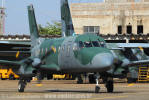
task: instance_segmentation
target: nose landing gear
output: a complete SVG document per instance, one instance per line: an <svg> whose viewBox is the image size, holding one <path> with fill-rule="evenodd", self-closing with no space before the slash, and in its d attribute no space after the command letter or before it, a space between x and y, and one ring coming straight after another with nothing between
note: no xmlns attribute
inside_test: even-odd
<svg viewBox="0 0 149 100"><path fill-rule="evenodd" d="M24 92L24 90L26 86L27 83L26 80L20 80L18 84L18 92Z"/></svg>
<svg viewBox="0 0 149 100"><path fill-rule="evenodd" d="M98 74L100 73L96 74L96 84L95 89L95 93L99 93L100 89L99 85L99 81L100 75Z"/></svg>

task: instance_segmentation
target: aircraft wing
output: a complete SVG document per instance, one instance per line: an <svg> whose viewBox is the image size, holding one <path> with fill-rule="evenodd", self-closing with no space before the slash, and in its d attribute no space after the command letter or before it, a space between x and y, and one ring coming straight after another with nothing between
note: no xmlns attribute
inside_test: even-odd
<svg viewBox="0 0 149 100"><path fill-rule="evenodd" d="M107 47L112 50L123 50L125 48L149 48L149 44L147 43L107 43Z"/></svg>
<svg viewBox="0 0 149 100"><path fill-rule="evenodd" d="M12 61L4 60L0 60L0 64L4 65L2 64L7 65L13 65L20 66L21 64L21 62L17 61Z"/></svg>
<svg viewBox="0 0 149 100"><path fill-rule="evenodd" d="M30 41L0 41L0 44L9 44L16 45L14 44L19 45L30 45Z"/></svg>

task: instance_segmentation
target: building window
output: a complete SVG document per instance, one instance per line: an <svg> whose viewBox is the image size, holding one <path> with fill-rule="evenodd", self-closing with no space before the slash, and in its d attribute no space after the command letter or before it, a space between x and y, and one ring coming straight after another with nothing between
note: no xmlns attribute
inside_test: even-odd
<svg viewBox="0 0 149 100"><path fill-rule="evenodd" d="M137 28L137 34L139 34L143 33L143 25L138 25Z"/></svg>
<svg viewBox="0 0 149 100"><path fill-rule="evenodd" d="M127 34L132 34L132 27L133 26L129 25L127 27Z"/></svg>
<svg viewBox="0 0 149 100"><path fill-rule="evenodd" d="M120 24L118 27L118 34L122 34L122 26Z"/></svg>
<svg viewBox="0 0 149 100"><path fill-rule="evenodd" d="M84 33L99 33L99 26L84 26Z"/></svg>

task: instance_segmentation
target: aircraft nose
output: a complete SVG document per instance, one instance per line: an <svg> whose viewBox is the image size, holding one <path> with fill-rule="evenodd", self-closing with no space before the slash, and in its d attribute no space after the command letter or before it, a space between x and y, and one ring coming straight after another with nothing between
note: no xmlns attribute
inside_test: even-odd
<svg viewBox="0 0 149 100"><path fill-rule="evenodd" d="M112 66L114 59L113 55L110 53L99 53L101 54L97 54L93 59L92 62L92 66L95 68L108 68L109 67L110 68Z"/></svg>

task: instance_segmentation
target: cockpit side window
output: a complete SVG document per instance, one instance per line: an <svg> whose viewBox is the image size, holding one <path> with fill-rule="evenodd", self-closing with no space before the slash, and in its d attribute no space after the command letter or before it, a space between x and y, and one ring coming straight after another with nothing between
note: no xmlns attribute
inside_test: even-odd
<svg viewBox="0 0 149 100"><path fill-rule="evenodd" d="M92 43L90 42L84 42L85 47L92 47Z"/></svg>
<svg viewBox="0 0 149 100"><path fill-rule="evenodd" d="M92 41L93 46L96 47L100 47L99 42L97 41Z"/></svg>
<svg viewBox="0 0 149 100"><path fill-rule="evenodd" d="M100 43L101 47L106 47L105 43L102 41L98 42Z"/></svg>
<svg viewBox="0 0 149 100"><path fill-rule="evenodd" d="M82 41L79 41L79 47L82 48L84 47L84 45Z"/></svg>

